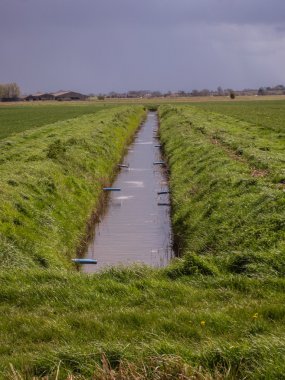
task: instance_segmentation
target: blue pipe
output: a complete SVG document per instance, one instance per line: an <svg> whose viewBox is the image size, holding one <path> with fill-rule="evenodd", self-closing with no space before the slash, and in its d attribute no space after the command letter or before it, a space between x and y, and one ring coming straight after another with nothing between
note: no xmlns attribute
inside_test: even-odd
<svg viewBox="0 0 285 380"><path fill-rule="evenodd" d="M121 191L121 188L114 188L110 187L106 187L102 189L105 191Z"/></svg>
<svg viewBox="0 0 285 380"><path fill-rule="evenodd" d="M158 191L157 194L159 195L168 194L171 192L168 190L164 190L166 191Z"/></svg>
<svg viewBox="0 0 285 380"><path fill-rule="evenodd" d="M165 162L161 161L156 161L158 162L153 162L153 165L165 165Z"/></svg>
<svg viewBox="0 0 285 380"><path fill-rule="evenodd" d="M79 264L97 264L97 260L91 259L76 258L71 260L74 261L72 262Z"/></svg>

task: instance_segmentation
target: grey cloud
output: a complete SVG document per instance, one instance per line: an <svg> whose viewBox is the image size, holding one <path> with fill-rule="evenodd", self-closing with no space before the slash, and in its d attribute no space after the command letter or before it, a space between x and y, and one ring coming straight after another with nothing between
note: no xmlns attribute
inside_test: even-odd
<svg viewBox="0 0 285 380"><path fill-rule="evenodd" d="M120 24L145 25L156 27L166 27L183 23L203 23L268 24L284 25L285 4L284 0L198 0L115 0L2 0L0 19L2 24L13 26L12 19L21 25L55 25L64 27L81 27L98 25L108 27Z"/></svg>
<svg viewBox="0 0 285 380"><path fill-rule="evenodd" d="M284 81L283 69L285 56L284 24L285 4L284 0L177 0L20 0L0 0L0 43L1 47L0 72L0 81L18 81L25 91L45 90L49 91L59 88L73 88L84 92L95 91L125 90L142 88L168 90L201 88L218 86L242 88Z"/></svg>

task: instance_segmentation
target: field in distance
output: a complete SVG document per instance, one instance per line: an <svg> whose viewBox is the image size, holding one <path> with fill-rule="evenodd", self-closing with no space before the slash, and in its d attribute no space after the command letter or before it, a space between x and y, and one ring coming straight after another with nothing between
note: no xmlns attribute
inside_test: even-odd
<svg viewBox="0 0 285 380"><path fill-rule="evenodd" d="M219 97L164 98L142 99L106 99L102 101L95 100L75 102L57 102L53 101L43 102L28 102L0 103L0 139L5 138L12 134L39 127L48 124L77 117L86 114L94 113L114 106L134 104L150 105L169 104L191 104L202 108L209 111L218 112L241 118L246 117L248 121L265 123L266 122L276 123L282 122L285 116L285 96L264 96L262 97L250 96L237 97L234 101L230 101L228 97Z"/></svg>
<svg viewBox="0 0 285 380"><path fill-rule="evenodd" d="M0 103L0 139L5 138L12 134L23 132L26 130L36 128L48 124L81 116L87 114L95 113L105 108L111 106L93 102L32 102L34 103L22 102L20 103L16 102L11 104L5 103Z"/></svg>

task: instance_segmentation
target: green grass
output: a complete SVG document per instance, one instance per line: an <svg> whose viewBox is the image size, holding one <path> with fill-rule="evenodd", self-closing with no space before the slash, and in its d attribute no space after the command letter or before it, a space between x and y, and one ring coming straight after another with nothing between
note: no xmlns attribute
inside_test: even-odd
<svg viewBox="0 0 285 380"><path fill-rule="evenodd" d="M237 155L247 159L249 163L253 168L270 170L272 175L275 170L276 174L276 182L285 180L284 163L285 129L285 101L278 101L230 102L208 103L199 103L194 105L197 109L197 119L195 119L195 112L192 108L191 118L196 125L199 124L199 128L216 140L233 150ZM199 119L199 108L205 111L203 120Z"/></svg>
<svg viewBox="0 0 285 380"><path fill-rule="evenodd" d="M1 286L0 326L1 332L0 366L7 377L10 363L27 378L55 373L60 362L60 378L64 380L69 372L91 378L104 353L114 371L118 368L119 362L125 361L136 365L140 370L151 361L167 361L169 368L164 366L163 374L170 372L171 364L178 357L182 363L171 378L178 378L179 373L185 370L185 363L189 363L188 376L193 370L213 376L218 373L224 376L228 372L228 378L282 378L284 371L285 336L283 326L285 319L285 280L267 279L249 279L243 276L213 277L184 277L177 280L170 280L164 271L139 268L113 271L95 276L47 271L7 271L0 276ZM148 369L148 379L155 378Z"/></svg>
<svg viewBox="0 0 285 380"><path fill-rule="evenodd" d="M142 107L123 107L76 118L51 124L4 139L0 143L0 255L0 267L20 267L25 268L33 266L52 267L68 266L71 258L85 241L87 224L100 205L103 186L109 184L113 177L116 166L124 153L125 146L134 134L145 112Z"/></svg>
<svg viewBox="0 0 285 380"><path fill-rule="evenodd" d="M161 135L171 172L170 183L172 194L173 215L172 219L177 248L183 252L193 252L191 259L195 265L210 265L203 271L217 272L221 271L242 272L260 275L270 273L281 277L285 272L285 257L284 244L285 230L284 217L285 213L284 188L283 183L276 183L276 178L282 178L285 155L282 145L274 135L266 140L270 149L270 155L259 149L259 135L254 141L249 138L256 133L255 127L225 116L182 106L183 107L165 107L161 109ZM242 153L237 153L236 144ZM267 171L260 171L265 167Z"/></svg>
<svg viewBox="0 0 285 380"><path fill-rule="evenodd" d="M160 107L160 132L165 156L169 163L173 226L176 248L182 257L160 270L147 267L119 268L88 276L71 270L70 259L86 237L86 223L100 203L102 185L111 181L115 167L144 113L142 107L123 107L49 125L4 139L1 143L0 166L0 251L2 267L0 271L0 378L21 379L41 378L48 375L48 379L65 379L70 375L75 379L219 379L284 379L285 331L285 279L284 225L285 205L283 176L284 158L284 143L279 135L283 133L282 122L274 129L274 121L268 128L255 120L257 102L247 104L233 105L236 115L214 105L165 105ZM266 113L277 120L282 112L263 102Z"/></svg>
<svg viewBox="0 0 285 380"><path fill-rule="evenodd" d="M251 166L257 168L266 169L276 173L276 182L285 181L284 160L285 132L285 101L280 100L278 101L232 102L226 102L202 104L197 104L197 107L207 111L208 117L208 132L211 132L212 136L221 141L232 149L239 155L245 157L251 162ZM214 119L217 124L211 122L212 118L210 111L214 112ZM219 119L217 113L221 114Z"/></svg>
<svg viewBox="0 0 285 380"><path fill-rule="evenodd" d="M207 111L210 111L221 114L231 116L237 119L249 122L259 127L259 130L268 131L272 130L278 133L281 133L283 138L285 138L285 100L276 100L264 101L252 101L250 102L246 101L214 102L191 104Z"/></svg>
<svg viewBox="0 0 285 380"><path fill-rule="evenodd" d="M73 103L63 103L59 102L58 104L47 103L42 104L42 103L19 105L10 105L8 106L0 105L0 140L7 137L12 134L23 132L28 129L36 128L48 124L81 116L81 115L94 113L107 108L111 108L111 105L103 105L91 103L79 102L75 104Z"/></svg>

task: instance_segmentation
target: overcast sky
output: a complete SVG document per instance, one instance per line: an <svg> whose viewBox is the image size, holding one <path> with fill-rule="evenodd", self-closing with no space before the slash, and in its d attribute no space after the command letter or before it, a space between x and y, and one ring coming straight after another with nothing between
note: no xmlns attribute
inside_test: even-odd
<svg viewBox="0 0 285 380"><path fill-rule="evenodd" d="M50 91L61 89L71 89L86 93L93 93L142 89L169 91L200 89L204 88L215 89L219 86L238 89L268 85L285 84L285 0L0 0L0 82L18 82L23 92Z"/></svg>

